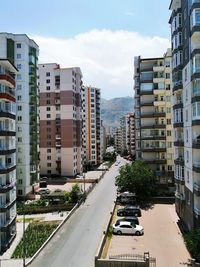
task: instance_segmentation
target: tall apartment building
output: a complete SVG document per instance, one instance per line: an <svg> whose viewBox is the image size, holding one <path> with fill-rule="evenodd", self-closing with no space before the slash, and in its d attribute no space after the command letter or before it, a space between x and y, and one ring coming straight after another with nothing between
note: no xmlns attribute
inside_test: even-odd
<svg viewBox="0 0 200 267"><path fill-rule="evenodd" d="M125 116L126 138L126 149L129 155L135 156L135 118L134 113L127 113Z"/></svg>
<svg viewBox="0 0 200 267"><path fill-rule="evenodd" d="M38 53L39 49L37 44L26 35L22 34L0 33L0 58L7 58L17 67L18 71L16 78L16 130L16 140L17 152L16 160L17 166L16 170L17 174L17 195L20 196L24 195L31 191L33 184L38 181L39 173L38 169L39 147L38 139L39 133L38 101L38 93L37 70Z"/></svg>
<svg viewBox="0 0 200 267"><path fill-rule="evenodd" d="M96 165L100 163L101 163L102 158L101 151L101 126L100 107L101 97L100 93L100 89L98 88L88 86L84 86L83 88L82 86L82 134L83 156L83 164L87 164Z"/></svg>
<svg viewBox="0 0 200 267"><path fill-rule="evenodd" d="M121 128L119 127L117 128L116 128L114 136L114 143L115 145L114 144L115 150L116 152L121 153Z"/></svg>
<svg viewBox="0 0 200 267"><path fill-rule="evenodd" d="M176 201L175 201L177 213L189 230L200 225L200 140L200 66L200 2L197 0L187 1L189 0L172 0L170 4L171 16L169 22L171 26L172 58L173 93L174 103L173 109L174 113L175 158Z"/></svg>
<svg viewBox="0 0 200 267"><path fill-rule="evenodd" d="M77 67L67 68L61 68L57 63L51 63L49 64L39 64L39 86L40 108L39 106L40 114L40 167L41 175L48 176L70 176L72 177L81 172L82 167L81 164L81 98L82 76L81 70Z"/></svg>
<svg viewBox="0 0 200 267"><path fill-rule="evenodd" d="M106 134L106 129L104 125L103 124L103 120L101 120L100 136L100 148L101 152L100 153L100 158L101 156L100 160L103 161L103 156L106 152L107 143Z"/></svg>
<svg viewBox="0 0 200 267"><path fill-rule="evenodd" d="M15 137L16 133L15 124L16 113L15 84L15 75L17 71L13 64L9 60L5 58L4 59L0 58L0 252L2 253L8 249L16 234L16 146Z"/></svg>
<svg viewBox="0 0 200 267"><path fill-rule="evenodd" d="M157 182L159 185L168 189L173 185L173 167L174 163L173 159L172 114L172 108L171 99L172 95L171 82L171 51L169 49L164 57L156 58L146 58L136 57L134 62L135 82L135 123L136 145L136 159L142 159L149 164L151 168L155 171Z"/></svg>

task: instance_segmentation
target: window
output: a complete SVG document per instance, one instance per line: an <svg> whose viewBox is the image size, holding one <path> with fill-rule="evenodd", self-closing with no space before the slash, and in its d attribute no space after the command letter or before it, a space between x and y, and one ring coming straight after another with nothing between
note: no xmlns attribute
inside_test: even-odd
<svg viewBox="0 0 200 267"><path fill-rule="evenodd" d="M47 78L46 83L50 83L50 79L48 79Z"/></svg>
<svg viewBox="0 0 200 267"><path fill-rule="evenodd" d="M167 113L171 113L171 108L169 107L166 108Z"/></svg>
<svg viewBox="0 0 200 267"><path fill-rule="evenodd" d="M170 73L166 73L166 79L170 79Z"/></svg>
<svg viewBox="0 0 200 267"><path fill-rule="evenodd" d="M50 100L46 100L46 104L49 105L51 104L51 101Z"/></svg>
<svg viewBox="0 0 200 267"><path fill-rule="evenodd" d="M186 122L188 122L188 110L186 110Z"/></svg>
<svg viewBox="0 0 200 267"><path fill-rule="evenodd" d="M21 48L21 43L17 43L16 47L19 48Z"/></svg>
<svg viewBox="0 0 200 267"><path fill-rule="evenodd" d="M49 77L50 76L50 72L46 72L46 77Z"/></svg>
<svg viewBox="0 0 200 267"><path fill-rule="evenodd" d="M21 54L17 54L17 59L21 59Z"/></svg>
<svg viewBox="0 0 200 267"><path fill-rule="evenodd" d="M18 137L18 142L22 142L22 137Z"/></svg>
<svg viewBox="0 0 200 267"><path fill-rule="evenodd" d="M22 85L20 84L17 85L17 90L22 90Z"/></svg>
<svg viewBox="0 0 200 267"><path fill-rule="evenodd" d="M22 111L22 106L19 106L17 107L18 111Z"/></svg>
<svg viewBox="0 0 200 267"><path fill-rule="evenodd" d="M17 64L17 69L20 70L22 65L21 64Z"/></svg>
<svg viewBox="0 0 200 267"><path fill-rule="evenodd" d="M48 125L51 125L51 121L46 121L47 126Z"/></svg>
<svg viewBox="0 0 200 267"><path fill-rule="evenodd" d="M47 163L47 167L51 167L51 163Z"/></svg>
<svg viewBox="0 0 200 267"><path fill-rule="evenodd" d="M50 90L50 86L46 86L46 90Z"/></svg>
<svg viewBox="0 0 200 267"><path fill-rule="evenodd" d="M17 80L21 80L22 78L21 74L17 74Z"/></svg>
<svg viewBox="0 0 200 267"><path fill-rule="evenodd" d="M46 114L46 118L51 118L51 114Z"/></svg>
<svg viewBox="0 0 200 267"><path fill-rule="evenodd" d="M51 160L51 156L47 156L47 160Z"/></svg>
<svg viewBox="0 0 200 267"><path fill-rule="evenodd" d="M46 111L50 111L51 109L51 107L46 107Z"/></svg>
<svg viewBox="0 0 200 267"><path fill-rule="evenodd" d="M168 142L167 144L168 148L172 148L172 142Z"/></svg>
<svg viewBox="0 0 200 267"><path fill-rule="evenodd" d="M17 100L20 101L22 100L22 98L20 94L18 97L17 95Z"/></svg>
<svg viewBox="0 0 200 267"><path fill-rule="evenodd" d="M167 119L167 124L170 125L171 123L171 119Z"/></svg>
<svg viewBox="0 0 200 267"><path fill-rule="evenodd" d="M186 151L186 158L188 164L189 161L189 151Z"/></svg>
<svg viewBox="0 0 200 267"><path fill-rule="evenodd" d="M47 153L51 153L51 149L47 149Z"/></svg>
<svg viewBox="0 0 200 267"><path fill-rule="evenodd" d="M17 119L18 121L22 121L22 116L18 116Z"/></svg>
<svg viewBox="0 0 200 267"><path fill-rule="evenodd" d="M171 136L171 131L169 130L167 130L167 136Z"/></svg>

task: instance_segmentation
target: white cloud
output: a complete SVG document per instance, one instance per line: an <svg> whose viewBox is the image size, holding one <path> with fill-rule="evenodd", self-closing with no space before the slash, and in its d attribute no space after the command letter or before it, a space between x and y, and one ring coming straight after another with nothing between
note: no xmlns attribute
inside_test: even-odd
<svg viewBox="0 0 200 267"><path fill-rule="evenodd" d="M32 36L32 37L40 47L40 55L39 59L40 63L45 63L54 62L60 64L61 67L79 66L81 68L83 75L83 81L85 85L90 85L101 88L102 97L106 98L110 98L122 96L133 96L133 79L134 57L140 55L143 57L149 57L162 56L170 45L169 40L159 37L153 37L143 36L135 32L130 32L121 30L117 31L105 30L91 30L91 31L79 34L71 38L62 39L42 37L43 36Z"/></svg>

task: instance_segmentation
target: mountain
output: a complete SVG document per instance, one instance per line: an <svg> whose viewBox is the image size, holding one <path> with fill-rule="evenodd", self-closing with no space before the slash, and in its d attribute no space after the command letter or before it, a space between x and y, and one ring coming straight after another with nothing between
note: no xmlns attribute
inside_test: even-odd
<svg viewBox="0 0 200 267"><path fill-rule="evenodd" d="M102 119L105 126L109 126L118 127L119 125L120 118L125 114L129 112L134 112L134 98L132 97L121 97L119 98L115 98L108 100L102 98L101 101L101 119Z"/></svg>

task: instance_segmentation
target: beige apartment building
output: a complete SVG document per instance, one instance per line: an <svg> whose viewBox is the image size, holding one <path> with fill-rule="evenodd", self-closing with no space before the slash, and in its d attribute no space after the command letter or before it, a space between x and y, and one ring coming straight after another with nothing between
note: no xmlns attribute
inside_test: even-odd
<svg viewBox="0 0 200 267"><path fill-rule="evenodd" d="M89 86L86 86L82 87L82 120L82 154L83 164L96 165L102 162L102 155L101 142L104 140L101 140L101 126L100 107L101 97L99 88L97 88Z"/></svg>
<svg viewBox="0 0 200 267"><path fill-rule="evenodd" d="M164 57L156 58L147 58L135 57L135 71L134 76L135 80L135 84L134 88L135 92L135 123L136 145L136 159L142 159L148 163L155 172L158 184L165 188L173 188L174 182L173 175L174 167L172 121L172 103L171 72L171 51L169 48Z"/></svg>
<svg viewBox="0 0 200 267"><path fill-rule="evenodd" d="M57 63L52 63L48 64L39 64L39 88L40 104L39 108L40 114L40 167L42 176L70 176L72 177L81 172L82 168L81 163L81 98L82 76L81 70L77 67L67 68L61 68Z"/></svg>
<svg viewBox="0 0 200 267"><path fill-rule="evenodd" d="M126 149L129 155L135 156L135 117L134 113L127 113L125 116L125 124L126 132L125 130L126 136Z"/></svg>

